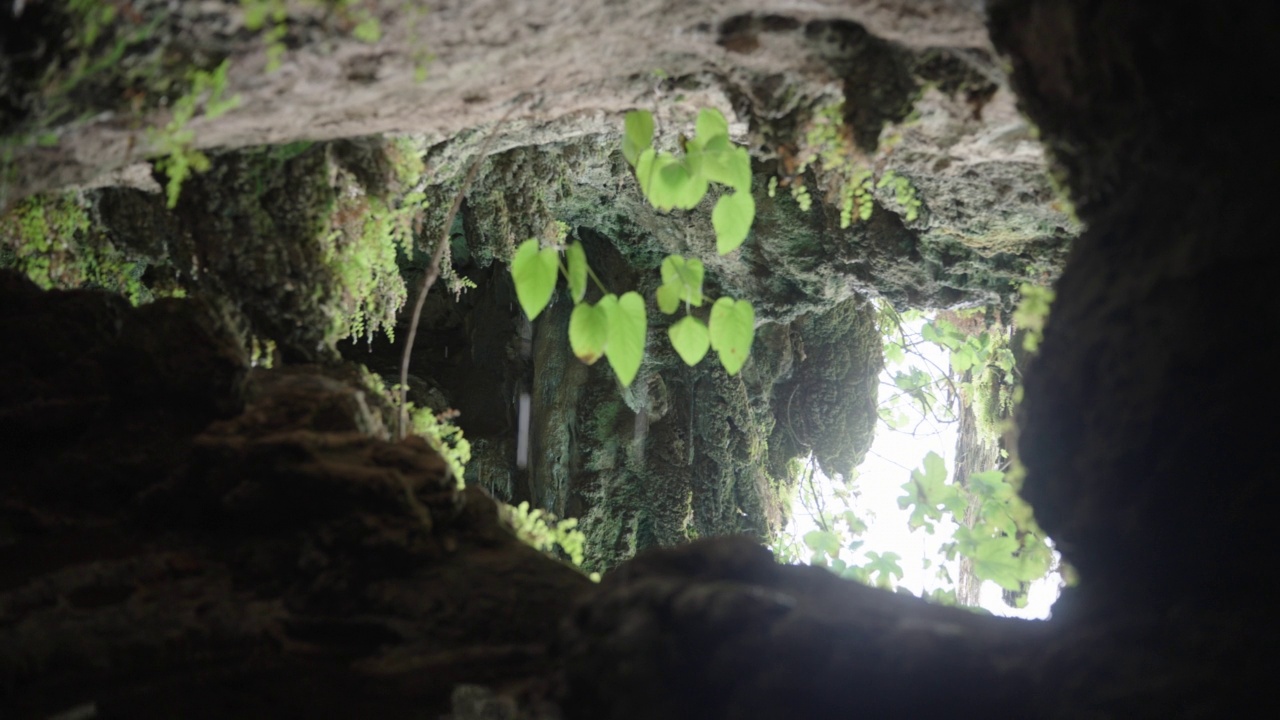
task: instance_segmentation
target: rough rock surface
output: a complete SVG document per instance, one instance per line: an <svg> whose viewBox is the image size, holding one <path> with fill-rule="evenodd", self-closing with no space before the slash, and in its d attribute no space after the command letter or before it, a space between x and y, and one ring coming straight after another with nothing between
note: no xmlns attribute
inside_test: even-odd
<svg viewBox="0 0 1280 720"><path fill-rule="evenodd" d="M374 707L403 718L443 707L453 683L537 669L545 637L569 599L590 584L584 576L525 545L499 524L495 504L479 489L459 491L438 455L420 437L392 443L366 390L331 369L300 366L248 375L233 339L207 323L201 305L172 299L136 309L102 292L44 293L10 273L0 273L0 328L15 343L4 359L3 440L5 479L1 492L0 695L5 717L44 717L88 706L96 717L266 717L286 708L319 717L355 717Z"/></svg>

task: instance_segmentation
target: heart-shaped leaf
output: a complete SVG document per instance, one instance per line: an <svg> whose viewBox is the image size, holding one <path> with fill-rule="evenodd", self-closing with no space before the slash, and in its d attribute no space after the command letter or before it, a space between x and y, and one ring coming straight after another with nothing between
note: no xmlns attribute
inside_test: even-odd
<svg viewBox="0 0 1280 720"><path fill-rule="evenodd" d="M753 197L747 192L736 191L719 197L712 214L712 220L717 239L717 250L722 255L731 252L740 246L748 236L755 215L755 205Z"/></svg>
<svg viewBox="0 0 1280 720"><path fill-rule="evenodd" d="M678 160L669 154L663 153L655 164L654 179L649 192L649 198L654 207L660 210L669 210L676 208L688 210L696 206L707 192L707 181L703 176L692 174L686 164Z"/></svg>
<svg viewBox="0 0 1280 720"><path fill-rule="evenodd" d="M655 208L661 211L668 211L677 207L682 207L687 195L695 190L694 181L684 164L669 153L663 152L650 157L650 151L644 151L637 165L637 178L646 197Z"/></svg>
<svg viewBox="0 0 1280 720"><path fill-rule="evenodd" d="M691 316L686 316L669 327L668 334L672 345L685 363L690 366L696 365L707 353L710 347L708 330L701 320Z"/></svg>
<svg viewBox="0 0 1280 720"><path fill-rule="evenodd" d="M651 146L641 152L634 166L637 180L644 194L648 199L653 178L655 164L658 156L655 150Z"/></svg>
<svg viewBox="0 0 1280 720"><path fill-rule="evenodd" d="M586 303L580 303L574 307L570 317L569 328L570 343L575 356L590 366L605 354L609 335L609 317L606 309Z"/></svg>
<svg viewBox="0 0 1280 720"><path fill-rule="evenodd" d="M512 259L511 270L516 289L518 301L530 320L534 320L550 301L556 283L558 268L558 254L554 248L539 248L538 240L530 239L521 244Z"/></svg>
<svg viewBox="0 0 1280 720"><path fill-rule="evenodd" d="M754 309L748 301L724 297L716 301L712 308L709 327L709 338L711 348L716 350L728 375L735 375L746 362L754 336Z"/></svg>
<svg viewBox="0 0 1280 720"><path fill-rule="evenodd" d="M585 251L580 242L575 242L566 247L566 254L569 289L574 303L580 303L585 295L587 285L588 267Z"/></svg>
<svg viewBox="0 0 1280 720"><path fill-rule="evenodd" d="M707 179L724 184L738 191L749 192L751 187L751 173L750 156L745 148L732 145L725 136L719 136L706 144L700 155L699 169Z"/></svg>
<svg viewBox="0 0 1280 720"><path fill-rule="evenodd" d="M669 315L675 313L680 306L682 291L681 286L665 284L658 287L656 293L656 298L660 311Z"/></svg>
<svg viewBox="0 0 1280 720"><path fill-rule="evenodd" d="M629 386L634 379L641 364L647 332L647 319L643 297L633 291L625 294L608 304L608 339L606 349L606 356L623 386ZM606 304L603 299L599 305ZM605 298L614 298L612 294Z"/></svg>
<svg viewBox="0 0 1280 720"><path fill-rule="evenodd" d="M674 287L679 293L679 301L689 303L695 307L700 307L703 301L702 286L705 274L705 267L699 259L686 259L679 255L669 255L664 260L661 266L661 273L664 285Z"/></svg>
<svg viewBox="0 0 1280 720"><path fill-rule="evenodd" d="M635 167L641 153L651 146L654 130L654 123L652 114L646 111L631 111L626 114L624 121L623 153L628 162Z"/></svg>
<svg viewBox="0 0 1280 720"><path fill-rule="evenodd" d="M713 108L705 108L700 111L696 121L696 138L705 145L711 139L719 135L728 136L728 123L721 112Z"/></svg>

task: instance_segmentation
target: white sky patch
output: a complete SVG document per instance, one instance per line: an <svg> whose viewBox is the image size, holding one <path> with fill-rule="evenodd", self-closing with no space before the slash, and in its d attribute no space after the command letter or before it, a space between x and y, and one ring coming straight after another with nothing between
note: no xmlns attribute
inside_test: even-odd
<svg viewBox="0 0 1280 720"><path fill-rule="evenodd" d="M951 541L957 525L949 519L936 523L933 535L922 529L911 531L909 525L910 511L899 508L897 499L905 493L901 486L909 480L911 471L921 467L924 457L931 451L942 457L949 474L953 472L958 423L936 423L922 416L916 407L903 406L909 420L908 431L893 431L879 422L873 444L851 488L857 495L849 504L868 525L867 532L858 537L866 543L855 553L843 550L841 556L847 563L860 565L866 562L865 552L895 552L904 575L896 584L919 596L938 588L948 589L955 586L937 577L939 565L946 565L952 579L959 578L959 561L947 561L939 546ZM996 615L1034 619L1047 618L1060 590L1061 578L1057 571L1031 584L1026 608L1012 608L1003 602L1001 587L990 581L982 583L979 605ZM894 371L908 371L914 364L936 378L939 368L949 367L948 351L931 343L919 342L916 349L930 362L923 361L909 352L903 364L885 368L881 375L881 402L892 392ZM817 520L797 501L793 508L795 516L787 532L800 542L806 533L819 528ZM827 507L843 507L842 502L833 496L834 482L818 472L814 478L824 496ZM909 339L918 340L923 319L903 324Z"/></svg>

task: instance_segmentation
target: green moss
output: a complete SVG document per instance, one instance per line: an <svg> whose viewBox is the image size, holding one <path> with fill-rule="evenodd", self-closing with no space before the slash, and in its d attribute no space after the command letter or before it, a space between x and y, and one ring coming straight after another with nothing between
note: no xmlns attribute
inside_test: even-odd
<svg viewBox="0 0 1280 720"><path fill-rule="evenodd" d="M148 134L154 148L161 156L155 163L156 170L167 176L166 192L168 208L175 207L183 183L192 172L203 172L209 168L209 158L194 147L195 135L187 126L201 108L204 118L213 119L238 106L240 101L238 96L225 97L229 61L223 61L213 72L198 70L191 72L189 89L173 103L171 118L164 127L151 129Z"/></svg>
<svg viewBox="0 0 1280 720"><path fill-rule="evenodd" d="M393 207L386 199L366 195L351 176L338 197L331 219L331 230L321 238L322 261L332 270L335 282L328 307L334 322L330 337L372 338L381 329L393 340L396 315L407 301L407 288L399 270L397 256L399 252L411 253L413 249L413 220L422 209L420 194L403 198L399 207Z"/></svg>
<svg viewBox="0 0 1280 720"><path fill-rule="evenodd" d="M98 288L120 293L136 305L154 299L155 295L141 280L146 262L128 256L99 233L94 232L87 202L78 192L60 194L31 196L25 199L0 219L0 265L20 270L43 289Z"/></svg>
<svg viewBox="0 0 1280 720"><path fill-rule="evenodd" d="M827 475L833 477L838 473L847 477L863 459L871 444L877 420L878 375L883 364L883 348L872 305L856 297L825 312L798 318L791 327L796 354L803 358L793 376L778 384L774 394L780 406L777 411L785 432L776 436L779 448L787 450L788 459L806 451L812 452ZM782 465L776 458L773 466Z"/></svg>
<svg viewBox="0 0 1280 720"><path fill-rule="evenodd" d="M973 385L972 406L979 434L985 440L993 443L999 440L1012 416L1014 386L1004 381L1004 373L998 368L989 365L975 379Z"/></svg>

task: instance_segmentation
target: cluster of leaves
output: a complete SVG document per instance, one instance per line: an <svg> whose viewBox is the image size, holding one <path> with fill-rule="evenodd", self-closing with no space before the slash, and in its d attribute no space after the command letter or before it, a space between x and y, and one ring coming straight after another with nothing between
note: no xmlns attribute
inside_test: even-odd
<svg viewBox="0 0 1280 720"><path fill-rule="evenodd" d="M586 537L577 527L578 521L574 518L557 519L554 515L540 509L531 509L527 501L515 506L500 504L499 511L502 518L523 542L543 552L560 554L577 566L581 566L584 556ZM408 408L413 433L424 438L442 457L456 480L458 489L463 489L466 465L471 459L471 443L456 424L457 411L450 409L437 413L428 408L416 408L410 403ZM394 404L400 393L388 390L382 378L361 366L362 381L371 390ZM598 580L599 576L593 573L592 578Z"/></svg>
<svg viewBox="0 0 1280 720"><path fill-rule="evenodd" d="M267 72L272 72L280 67L286 48L285 43L288 33L288 8L285 0L241 0L245 27L251 31L263 31L267 44ZM381 22L358 0L339 0L327 2L320 0L311 0L311 4L324 7L335 14L343 24L349 26L351 36L363 43L376 43L382 38Z"/></svg>
<svg viewBox="0 0 1280 720"><path fill-rule="evenodd" d="M802 505L808 510L819 528L806 533L799 541L780 536L774 539L772 549L776 557L783 562L803 562L828 569L839 576L886 589L894 589L895 581L902 579L904 572L900 564L901 556L893 552L866 551L861 553L862 562L850 562L851 556L860 552L866 541L859 539L868 529L867 523L854 509L858 493L850 489L853 484L831 488L832 498L840 507L831 507L815 480L816 464L810 459L793 461L790 468Z"/></svg>
<svg viewBox="0 0 1280 720"><path fill-rule="evenodd" d="M415 229L427 207L426 196L416 184L421 178L421 160L412 149L392 141L387 150L395 177L403 192L381 197L369 195L349 173L341 171L342 189L330 217L329 231L321 238L325 262L337 275L333 336L371 340L380 329L393 341L396 315L407 302L408 291L398 265L399 254L412 255Z"/></svg>
<svg viewBox="0 0 1280 720"><path fill-rule="evenodd" d="M1020 289L1022 299L1013 316L1015 326L1025 331L1023 342L1024 349L1030 352L1037 352L1043 337L1043 331L1055 293L1051 288L1027 283L1023 283Z"/></svg>
<svg viewBox="0 0 1280 720"><path fill-rule="evenodd" d="M936 559L921 559L926 569L937 562L936 577L945 584L927 594L933 601L956 604L957 595L948 562L964 556L978 580L993 582L1006 590L1006 602L1022 606L1029 582L1045 577L1054 567L1054 552L1030 507L1019 495L1022 471L1015 459L999 468L969 474L963 485L950 479L942 457L929 452L903 485L897 506L908 513L908 528L931 535L948 525L956 528L950 540L940 541ZM1008 346L1014 330L980 323L982 329L965 332L957 324L973 327L979 319L961 314L956 323L935 317L922 324L919 335L904 331L905 322L926 320L919 312L899 313L882 302L878 319L884 338L886 361L902 368L889 371L895 394L881 404L881 416L892 430L908 426L904 404L913 406L922 423L954 423L965 402L971 403L982 428L982 416L990 414L988 431L994 441L1010 416L1020 388L1014 355ZM902 576L900 558L890 553L853 555L861 548L866 527L856 510L857 491L850 484L819 491L812 482L812 470L798 472L801 502L819 527L798 539L778 538L773 548L782 560L804 560L865 583L891 588ZM1033 335L1042 329L1051 294L1046 288L1023 287L1023 300L1015 317L1018 331ZM929 346L946 351L947 360L936 366L925 349ZM982 407L994 397L995 407Z"/></svg>
<svg viewBox="0 0 1280 720"><path fill-rule="evenodd" d="M129 12L126 22L120 22L121 13L116 3L99 0L69 0L66 6L70 28L67 37L68 48L73 53L62 68L51 68L46 81L45 98L53 105L45 112L52 116L59 116L65 108L59 105L70 100L73 94L82 94L85 85L105 79L119 70L126 52L130 47L153 42L157 31L166 18L163 12L155 13L144 25L136 12ZM157 59L149 59L129 80L139 80L138 75L161 74Z"/></svg>
<svg viewBox="0 0 1280 720"><path fill-rule="evenodd" d="M720 254L734 252L746 239L756 211L750 191L750 158L745 149L729 142L727 122L719 112L710 108L698 114L696 137L685 140L683 157L653 149L654 120L648 112L631 112L626 116L623 153L633 166L645 197L659 210L691 209L704 199L712 182L726 185L733 191L720 196L711 215ZM531 321L550 303L560 275L564 275L574 307L569 322L569 341L575 356L589 365L605 357L623 386L629 386L640 369L649 323L644 298L633 290L620 295L609 292L591 269L581 242L543 247L538 239L527 240L518 247L510 264L518 300ZM670 254L661 264L662 285L654 293L659 311L670 316L683 308L684 316L669 326L667 335L681 359L692 367L714 349L728 374L737 374L746 362L754 338L755 314L750 302L722 296L712 304L706 321L692 312L707 301L703 288L705 267L699 259ZM593 304L586 301L589 279L595 283L602 297Z"/></svg>
<svg viewBox="0 0 1280 720"><path fill-rule="evenodd" d="M135 305L152 300L156 295L140 281L146 264L131 260L104 237L91 233L91 217L83 199L78 192L29 196L0 218L0 266L14 267L44 289L93 287L122 293Z"/></svg>
<svg viewBox="0 0 1280 720"><path fill-rule="evenodd" d="M905 222L914 222L917 218L923 203L918 198L916 190L908 179L890 170L884 174L876 185L877 188L889 187L893 189L896 201L903 209Z"/></svg>
<svg viewBox="0 0 1280 720"><path fill-rule="evenodd" d="M455 478L459 489L463 488L465 467L471 458L471 442L465 438L461 429L453 422L458 413L450 408L437 414L429 408L415 408L410 404L409 415L413 432L425 438L446 462Z"/></svg>
<svg viewBox="0 0 1280 720"><path fill-rule="evenodd" d="M880 302L878 306L878 324L885 339L884 348L886 363L901 366L909 353L931 365L919 351L919 342L929 343L948 350L949 368L935 367L932 373L917 365L892 373L893 394L879 405L880 418L893 430L904 430L908 422L900 404L909 402L919 408L921 416L945 423L957 421L958 400L990 395L991 390L980 385L991 380L990 375L1007 388L1016 384L1015 358L1008 346L1008 329L997 328L976 333L965 333L947 320L935 317L921 325L920 341L909 337L903 328L904 322L921 318L919 311L896 312L888 303Z"/></svg>
<svg viewBox="0 0 1280 720"><path fill-rule="evenodd" d="M442 456L455 478L459 489L463 488L465 467L471 458L471 446L460 428L453 422L457 415L457 410L446 409L438 413L428 408L418 408L409 402L408 413L413 433L422 437ZM366 387L393 405L397 403L399 385L389 391L382 377L360 365L361 380Z"/></svg>
<svg viewBox="0 0 1280 720"><path fill-rule="evenodd" d="M558 519L552 514L541 509L530 509L530 505L526 500L515 506L500 504L500 515L521 540L533 547L547 553L559 553L577 566L581 566L584 556L586 537L577 527L579 522L574 518ZM593 579L598 579L598 574L593 573Z"/></svg>
<svg viewBox="0 0 1280 720"><path fill-rule="evenodd" d="M746 240L755 215L755 203L751 193L751 168L749 154L745 148L734 145L729 138L727 121L716 109L703 109L697 117L695 137L682 139L683 154L679 156L653 148L654 122L651 112L633 111L626 114L623 154L634 169L642 191L654 208L664 211L675 209L691 210L701 202L713 182L725 185L731 190L718 198L712 213L712 221L717 240L717 251L723 255L732 252Z"/></svg>
<svg viewBox="0 0 1280 720"><path fill-rule="evenodd" d="M844 104L843 100L822 107L815 111L804 136L803 147L793 159L788 156L784 165L787 176L783 181L802 210L807 212L812 207L812 195L803 180L804 172L815 166L834 179L834 195L840 209L840 228L848 228L856 221L867 221L871 216L874 204L873 191L887 187L893 189L896 202L902 207L904 219L908 222L916 221L922 206L915 189L907 178L891 171L885 173L877 180L872 165L880 165L865 157L857 148L850 129L844 122ZM769 196L775 196L778 178L770 180Z"/></svg>
<svg viewBox="0 0 1280 720"><path fill-rule="evenodd" d="M239 96L225 97L229 60L224 60L213 72L197 70L190 75L190 89L173 103L171 119L164 127L150 129L149 136L155 150L163 156L155 162L156 169L167 176L167 205L171 208L176 206L183 183L192 172L202 172L208 169L210 161L206 155L194 147L196 133L188 126L203 105L203 118L213 119L237 107L240 102Z"/></svg>
<svg viewBox="0 0 1280 720"><path fill-rule="evenodd" d="M923 528L926 533L933 534L938 523L947 518L958 525L953 541L943 545L942 550L950 561L958 554L973 559L974 574L981 580L991 580L1007 590L1019 590L1022 583L1043 577L1049 572L1053 559L1052 550L1046 542L1044 533L1035 522L1031 507L1017 495L1017 478L997 469L970 474L967 487L948 481L948 473L941 457L931 451L924 459L922 468L913 470L907 483L902 486L904 493L898 500L899 507L911 511L909 525L912 530ZM973 527L967 527L964 521L967 509L972 505L978 509Z"/></svg>

